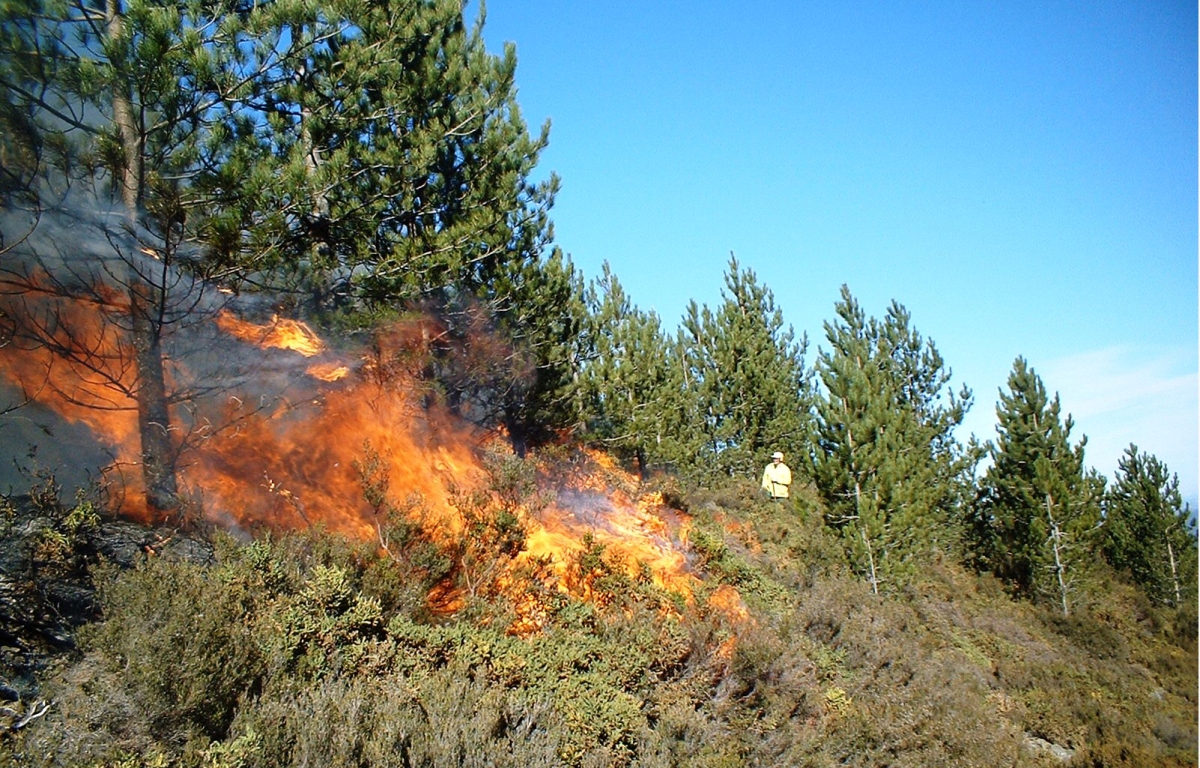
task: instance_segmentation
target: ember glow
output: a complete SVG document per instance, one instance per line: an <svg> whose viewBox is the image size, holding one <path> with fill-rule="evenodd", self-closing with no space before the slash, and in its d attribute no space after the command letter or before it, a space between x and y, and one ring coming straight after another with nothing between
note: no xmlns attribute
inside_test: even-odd
<svg viewBox="0 0 1200 768"><path fill-rule="evenodd" d="M257 325L224 310L214 318L232 357L261 357L275 371L290 371L285 396L267 398L242 381L190 405L187 444L182 444L176 474L187 506L209 520L240 531L316 527L366 540L378 539L383 522L364 494L364 475L385 479L388 500L438 541L449 542L463 533L464 519L458 505L464 491L487 486L486 453L505 450L502 436L481 431L449 411L405 365L406 356L437 333L422 320L396 330L356 356L335 354L305 323L278 318ZM581 452L552 460L534 457L539 493L547 502L514 509L526 533L525 548L512 565L539 560L566 590L568 566L589 540L634 574L646 569L658 585L690 596L695 582L685 556L690 517L663 504L661 497L641 493L638 481L599 452ZM66 419L82 421L120 457L120 471L131 490L136 489L139 449L136 406L128 397L119 410L97 410L74 402L62 392L87 392L94 384L56 363L50 350L0 348L0 373L18 384L48 375L56 380L38 399ZM129 342L111 330L90 343L118 347ZM145 518L130 491L121 511ZM454 605L455 595L441 595L441 604ZM529 609L529 625L536 627L536 609Z"/></svg>

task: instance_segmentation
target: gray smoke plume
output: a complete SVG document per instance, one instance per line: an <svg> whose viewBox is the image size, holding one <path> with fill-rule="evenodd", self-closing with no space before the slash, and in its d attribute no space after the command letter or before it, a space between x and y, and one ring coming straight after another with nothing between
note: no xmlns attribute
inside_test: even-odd
<svg viewBox="0 0 1200 768"><path fill-rule="evenodd" d="M230 337L215 322L223 311L251 320L263 321L269 302L263 297L233 296L196 276L201 252L171 231L161 235L128 223L124 215L92 208L89 212L59 209L34 215L10 208L0 212L0 493L25 493L38 473L53 475L68 494L95 482L115 457L106 435L97 435L84 425L69 422L44 403L61 397L83 408L135 411L134 396L140 384L133 360L131 294L140 289L156 301L154 314L166 376L166 395L179 462L186 463L189 451L249 415L312 397L315 385L304 373L306 361L293 353L259 349ZM13 360L21 354L40 354L52 364L18 376ZM54 378L65 366L75 383L66 391Z"/></svg>

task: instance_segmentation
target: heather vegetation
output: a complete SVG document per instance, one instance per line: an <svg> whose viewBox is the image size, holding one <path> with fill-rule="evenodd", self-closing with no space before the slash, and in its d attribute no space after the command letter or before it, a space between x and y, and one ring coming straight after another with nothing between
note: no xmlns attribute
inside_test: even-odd
<svg viewBox="0 0 1200 768"><path fill-rule="evenodd" d="M91 412L129 414L129 443L93 482L63 487L32 446L18 462L32 479L0 501L0 759L19 765L105 768L335 766L1195 765L1197 758L1197 545L1195 521L1165 463L1132 445L1111 480L1092 470L1068 412L1025 359L1018 358L995 406L998 439L982 445L958 431L975 399L898 301L876 318L845 288L812 354L753 270L731 257L717 306L691 305L674 329L632 301L610 268L588 282L554 243L549 215L558 179L532 176L550 128L531 136L516 104L514 48L492 55L456 0L301 0L286 2L7 0L0 4L0 214L0 316L1 430L29 408L62 405L75 423ZM407 397L430 445L437 422L489 437L438 461L477 464L480 477L453 476L443 510L398 479L399 464L364 435L341 447L317 430L299 450L307 491L358 537L325 530L311 500L263 471L216 515L210 497L186 491L202 445L246 427L253 413L232 387L284 372L193 362L188 352L218 349L216 320L244 310L303 319L361 356L358 381L371 381L372 415ZM613 459L622 495L661 499L658 537L681 561L672 580L594 532L533 557L534 520L548 515L583 449ZM772 451L785 452L795 477L788 499L766 500L755 481ZM265 488L283 512L257 525L226 525ZM328 394L305 372L305 406L318 410ZM120 486L111 478L133 466L141 477ZM117 518L135 506L145 526Z"/></svg>
<svg viewBox="0 0 1200 768"><path fill-rule="evenodd" d="M815 491L805 491L787 508L758 498L753 484L733 482L714 490L673 491L695 520L692 542L699 585L690 598L662 590L592 544L572 553L570 593L535 573L479 610L440 614L404 596L431 577L427 544L393 537L390 551L314 531L242 541L210 531L211 546L161 547L158 555L131 556L124 569L104 554L98 525L85 505L7 511L6 550L25 547L31 571L6 576L6 583L45 587L84 570L97 589L97 620L76 629L77 647L25 682L0 748L16 764L56 766L508 765L587 766L748 765L1063 765L1044 742L1070 750L1070 765L1194 765L1196 664L1195 610L1167 607L1116 572L1097 563L1092 588L1068 617L1055 604L1015 600L999 579L942 557L928 559L902 586L877 590L857 574ZM545 611L537 632L509 631L522 603L533 600ZM14 724L38 702L49 702L49 712L17 729ZM475 545L499 551L508 545L482 535ZM21 621L9 613L5 631L18 631Z"/></svg>

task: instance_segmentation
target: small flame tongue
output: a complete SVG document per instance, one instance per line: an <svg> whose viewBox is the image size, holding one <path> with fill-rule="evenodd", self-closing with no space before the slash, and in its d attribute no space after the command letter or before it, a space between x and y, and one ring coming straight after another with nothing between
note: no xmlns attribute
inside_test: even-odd
<svg viewBox="0 0 1200 768"><path fill-rule="evenodd" d="M263 348L273 348L294 351L306 357L312 357L326 351L326 345L307 324L300 321L279 318L274 315L270 324L260 325L240 319L225 310L216 316L216 325L231 336Z"/></svg>
<svg viewBox="0 0 1200 768"><path fill-rule="evenodd" d="M327 382L332 382L340 380L349 375L350 371L349 366L336 363L319 363L308 367L306 370L308 374L314 378Z"/></svg>
<svg viewBox="0 0 1200 768"><path fill-rule="evenodd" d="M264 349L277 349L296 352L307 358L325 354L328 347L308 325L300 321L283 319L273 316L271 322L262 326L239 318L227 311L221 311L216 318L216 323L221 330L236 338ZM305 370L309 376L326 382L338 381L349 375L352 369L341 361L316 362Z"/></svg>

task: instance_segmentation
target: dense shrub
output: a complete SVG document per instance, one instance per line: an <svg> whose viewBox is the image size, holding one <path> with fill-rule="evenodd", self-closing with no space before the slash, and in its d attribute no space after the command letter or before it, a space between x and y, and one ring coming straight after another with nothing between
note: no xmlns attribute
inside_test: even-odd
<svg viewBox="0 0 1200 768"><path fill-rule="evenodd" d="M240 544L218 539L213 563L153 556L132 570L96 570L104 619L79 635L80 651L43 684L54 705L45 718L0 740L0 757L43 766L247 768L285 766L904 766L1041 765L1052 759L1023 745L1036 737L1075 751L1074 764L1096 766L1195 764L1196 638L1180 628L1180 613L1149 602L1132 586L1113 580L1070 620L1010 598L995 580L934 560L905 589L879 596L847 572L800 492L792 507L766 503L734 488L712 496L691 495L693 556L698 585L691 597L667 593L587 540L566 569L569 594L532 572L471 610L441 615L417 596L447 562L417 531L389 532L387 549L342 541L318 532ZM537 631L509 632L520 600L537 600L542 607Z"/></svg>
<svg viewBox="0 0 1200 768"><path fill-rule="evenodd" d="M448 666L416 679L399 676L330 678L308 686L270 685L253 707L244 708L234 725L234 733L256 738L256 749L243 764L250 766L425 766L441 768L454 766L537 767L561 765L553 713L545 706L524 704L502 687L473 677L464 666Z"/></svg>

